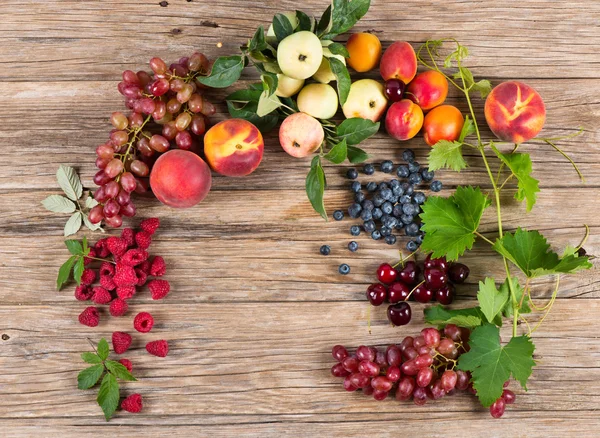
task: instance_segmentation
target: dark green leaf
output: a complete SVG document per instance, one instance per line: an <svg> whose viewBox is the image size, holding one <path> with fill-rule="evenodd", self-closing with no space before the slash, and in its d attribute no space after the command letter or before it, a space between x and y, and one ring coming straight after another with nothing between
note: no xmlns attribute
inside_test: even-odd
<svg viewBox="0 0 600 438"><path fill-rule="evenodd" d="M105 365L109 372L113 374L117 378L122 380L131 381L137 381L130 373L125 366L118 362L114 361L105 361Z"/></svg>
<svg viewBox="0 0 600 438"><path fill-rule="evenodd" d="M347 146L347 153L349 162L353 164L358 164L363 162L369 159L369 155L363 150L357 147L353 146Z"/></svg>
<svg viewBox="0 0 600 438"><path fill-rule="evenodd" d="M102 363L102 360L97 354L89 352L85 352L81 354L82 361L83 359L86 363L93 364L98 364Z"/></svg>
<svg viewBox="0 0 600 438"><path fill-rule="evenodd" d="M347 156L347 146L346 141L347 140L343 139L330 150L324 157L326 159L331 162L335 164L340 164L346 160Z"/></svg>
<svg viewBox="0 0 600 438"><path fill-rule="evenodd" d="M87 368L83 370L79 373L77 378L78 382L78 388L82 390L88 389L92 387L97 383L101 376L104 370L104 366L100 363Z"/></svg>
<svg viewBox="0 0 600 438"><path fill-rule="evenodd" d="M241 90L235 92L228 96L226 100L229 112L232 117L244 119L254 124L261 132L265 133L270 131L277 125L279 117L277 113L272 113L262 117L257 116L258 104L262 91L263 84L255 84L251 89ZM261 89L255 89L259 87Z"/></svg>
<svg viewBox="0 0 600 438"><path fill-rule="evenodd" d="M102 338L98 343L97 349L98 353L98 355L103 361L107 359L109 355L109 347L108 343L105 338Z"/></svg>
<svg viewBox="0 0 600 438"><path fill-rule="evenodd" d="M309 16L305 13L297 10L296 13L296 17L298 20L298 24L299 22L297 29L299 31L308 31L312 32L314 30L315 22L314 18L313 18Z"/></svg>
<svg viewBox="0 0 600 438"><path fill-rule="evenodd" d="M330 39L337 35L343 34L352 28L367 12L370 6L370 0L354 0L350 1L346 0L333 0L333 12L332 17L333 25L330 31L323 38Z"/></svg>
<svg viewBox="0 0 600 438"><path fill-rule="evenodd" d="M77 284L81 284L81 279L83 272L85 268L84 262L84 258L81 256L79 256L77 261L74 266L73 271L73 277Z"/></svg>
<svg viewBox="0 0 600 438"><path fill-rule="evenodd" d="M104 413L106 420L108 421L116 410L118 406L120 395L119 386L115 377L111 373L106 373L102 381L97 397L97 401Z"/></svg>
<svg viewBox="0 0 600 438"><path fill-rule="evenodd" d="M257 28L257 29L253 37L250 41L248 45L248 50L251 52L260 52L263 50L267 49L268 46L265 40L265 33L262 25Z"/></svg>
<svg viewBox="0 0 600 438"><path fill-rule="evenodd" d="M294 32L293 26L289 20L285 15L279 13L274 15L273 22L273 28L276 38L280 42L288 36Z"/></svg>
<svg viewBox="0 0 600 438"><path fill-rule="evenodd" d="M337 87L339 98L340 104L344 105L347 99L350 92L351 82L350 76L346 66L343 62L338 59L333 57L328 57L330 58L326 58L329 62L332 73L336 76Z"/></svg>
<svg viewBox="0 0 600 438"><path fill-rule="evenodd" d="M440 305L435 305L424 310L425 320L428 324L439 326L443 326L449 324L454 324L460 327L472 328L481 325L484 316L478 307L462 309L448 309Z"/></svg>
<svg viewBox="0 0 600 438"><path fill-rule="evenodd" d="M83 255L83 249L82 245L79 241L75 240L65 240L65 245L66 245L69 252L73 255Z"/></svg>
<svg viewBox="0 0 600 438"><path fill-rule="evenodd" d="M467 167L467 164L464 159L462 153L462 142L441 140L433 145L429 154L429 170L433 171L444 168L449 168L455 171L459 171Z"/></svg>
<svg viewBox="0 0 600 438"><path fill-rule="evenodd" d="M315 211L319 213L327 221L327 216L324 204L324 199L323 199L326 182L324 173L319 156L315 156L311 163L311 168L306 178L306 193Z"/></svg>
<svg viewBox="0 0 600 438"><path fill-rule="evenodd" d="M229 86L236 82L240 77L244 67L244 58L238 54L234 56L222 57L217 58L213 65L210 75L205 77L199 76L197 80L208 87L217 88L224 88Z"/></svg>
<svg viewBox="0 0 600 438"><path fill-rule="evenodd" d="M316 30L316 34L320 37L330 32L332 28L332 7L330 4L321 17L317 25Z"/></svg>
<svg viewBox="0 0 600 438"><path fill-rule="evenodd" d="M71 272L75 263L77 259L77 256L72 256L60 267L57 279L57 290L60 290L65 283L67 283L71 276Z"/></svg>
<svg viewBox="0 0 600 438"><path fill-rule="evenodd" d="M370 120L361 118L350 118L344 120L337 128L337 139L345 139L349 146L353 146L359 144L373 135L378 132L380 125L379 121L375 123Z"/></svg>
<svg viewBox="0 0 600 438"><path fill-rule="evenodd" d="M261 80L263 84L263 89L268 92L268 96L273 95L277 89L278 85L278 77L275 73L266 72L261 75Z"/></svg>
<svg viewBox="0 0 600 438"><path fill-rule="evenodd" d="M340 55L344 57L345 58L349 58L350 56L349 52L343 44L335 42L333 42L327 46L327 50L328 48L332 55Z"/></svg>

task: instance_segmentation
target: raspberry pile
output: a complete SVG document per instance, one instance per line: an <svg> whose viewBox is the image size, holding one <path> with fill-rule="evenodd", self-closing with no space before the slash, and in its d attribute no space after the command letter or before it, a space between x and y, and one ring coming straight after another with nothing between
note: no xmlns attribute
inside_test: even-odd
<svg viewBox="0 0 600 438"><path fill-rule="evenodd" d="M350 354L346 348L340 345L333 346L332 355L337 362L331 369L332 375L344 379L343 384L345 390L352 392L361 389L364 394L382 402L391 392L397 400L412 400L417 405L424 405L429 400L436 400L454 394L458 391L468 391L475 395L470 373L455 369L459 356L469 350L468 341L470 334L469 330L449 323L444 329L426 328L416 337L405 337L399 345L389 345L385 351L372 346L359 346L354 354ZM506 404L513 404L516 397L514 393L507 389L507 381L503 394L490 408L491 417L498 418L504 414Z"/></svg>
<svg viewBox="0 0 600 438"><path fill-rule="evenodd" d="M445 258L433 259L429 253L421 266L414 261L400 262L394 266L387 263L380 265L377 270L377 277L380 283L371 284L367 289L366 294L368 300L374 306L379 306L386 302L390 303L387 312L388 319L394 326L401 326L409 323L412 315L410 306L407 301L411 298L420 303L427 303L435 299L441 304L446 305L451 304L454 298L455 290L454 284L464 283L470 272L469 268L465 265L460 263L448 263ZM399 269L395 268L402 265Z"/></svg>
<svg viewBox="0 0 600 438"><path fill-rule="evenodd" d="M174 146L181 149L197 151L209 123L208 116L215 114L215 106L204 97L202 92L206 87L197 80L200 76L206 76L211 68L210 62L204 54L196 52L189 57L185 57L169 66L161 59L156 57L150 60L151 72L125 70L117 89L125 98L125 104L131 111L129 117L120 112L114 112L110 119L114 128L107 142L96 148L96 165L99 170L93 178L95 184L101 186L94 192L94 199L100 203L89 211L89 221L95 224L104 221L109 227L120 227L124 217L133 217L137 210L131 199L132 192L145 193L149 190L148 176L157 157Z"/></svg>

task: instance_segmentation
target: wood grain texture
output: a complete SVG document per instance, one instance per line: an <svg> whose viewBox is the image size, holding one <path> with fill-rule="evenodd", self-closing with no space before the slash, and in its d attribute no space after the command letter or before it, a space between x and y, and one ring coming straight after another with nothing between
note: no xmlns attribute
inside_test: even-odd
<svg viewBox="0 0 600 438"><path fill-rule="evenodd" d="M3 97L0 113L0 293L0 435L8 437L49 436L135 436L212 437L349 436L506 437L597 437L600 382L598 334L600 327L600 274L597 269L561 280L561 291L552 313L534 335L537 364L527 392L519 389L517 403L509 408L503 420L493 421L471 396L462 395L420 407L391 400L379 403L358 394L348 394L329 373L331 345L390 344L422 328L422 305L413 306L413 322L403 330L389 327L383 309L371 309L371 333L367 327L368 306L363 293L379 263L397 258L397 250L360 236L361 251L351 256L347 251L349 221L324 223L311 210L303 189L308 160L291 160L280 148L273 133L266 137L265 158L258 171L243 180L215 176L213 190L199 207L177 212L150 200L139 201L138 218L159 216L164 224L151 249L167 259L173 291L164 302L153 302L145 292L135 300L129 313L152 311L157 323L150 335L137 336L130 354L139 383L126 385L125 393L142 392L145 400L144 412L135 416L120 414L106 424L94 402L94 392L76 390L76 376L82 365L78 354L89 349L87 338L97 340L115 330L130 330L130 318L108 319L106 313L98 329L81 328L76 319L83 306L73 299L73 286L55 293L53 280L66 252L62 242L63 216L42 212L38 202L58 190L54 175L59 163L76 166L87 189L92 187L94 148L108 136L108 114L123 107L115 86L123 69L143 69L152 55L174 60L199 48L212 57L233 52L277 11L301 9L316 15L326 8L327 0L240 2L236 0L170 0L165 8L156 0L5 0L0 3L0 91ZM584 172L588 182L583 186L561 156L539 143L527 144L542 190L537 207L529 215L506 194L505 225L509 230L519 226L539 228L557 249L580 241L584 223L591 227L587 251L600 254L600 89L599 80L600 3L588 1L394 1L372 0L372 8L355 30L376 32L385 47L395 40L406 40L416 46L427 39L454 36L470 48L469 64L477 76L494 80L523 79L542 93L549 113L544 136L565 135L583 126L584 135L560 144ZM456 306L472 305L478 279L502 275L502 266L487 246L479 244L463 259L473 269L467 285L460 288ZM404 147L413 147L422 163L429 148L419 139L400 144L380 133L364 145L376 161L399 158ZM343 167L326 166L330 188L325 198L329 211L346 206L350 198ZM481 161L471 154L467 171L439 173L449 191L459 184L489 185ZM166 359L154 359L144 352L145 341L168 338L173 349ZM552 295L552 278L535 281L535 302L543 303ZM485 234L493 236L497 226L491 212L483 218ZM336 274L338 264L349 262L353 272L345 278ZM317 254L320 244L329 243L334 251L326 260ZM248 71L236 88L257 79ZM228 91L213 91L212 100L218 103ZM452 92L448 100L464 109L464 103ZM224 105L219 103L216 121L226 117ZM482 114L482 101L475 100L476 112Z"/></svg>

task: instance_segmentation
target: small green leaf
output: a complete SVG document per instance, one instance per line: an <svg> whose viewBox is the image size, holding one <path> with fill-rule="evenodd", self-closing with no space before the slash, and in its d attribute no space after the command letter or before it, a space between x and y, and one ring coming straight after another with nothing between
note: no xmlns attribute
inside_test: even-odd
<svg viewBox="0 0 600 438"><path fill-rule="evenodd" d="M84 256L88 256L90 251L90 249L88 243L87 238L84 236L82 240L82 253Z"/></svg>
<svg viewBox="0 0 600 438"><path fill-rule="evenodd" d="M349 162L353 164L359 164L369 159L369 155L363 150L357 147L353 146L347 146L347 154Z"/></svg>
<svg viewBox="0 0 600 438"><path fill-rule="evenodd" d="M83 370L79 373L77 378L78 382L78 388L82 390L88 389L92 387L97 383L101 376L104 370L104 366L101 364L97 364Z"/></svg>
<svg viewBox="0 0 600 438"><path fill-rule="evenodd" d="M459 71L454 74L453 77L455 79L461 79L461 77L464 81L465 88L469 88L473 85L474 81L472 73L468 68L464 67L460 66L462 67L459 67Z"/></svg>
<svg viewBox="0 0 600 438"><path fill-rule="evenodd" d="M264 29L262 25L260 25L255 32L252 38L248 44L248 50L251 52L260 52L268 48L268 46L265 40L265 34Z"/></svg>
<svg viewBox="0 0 600 438"><path fill-rule="evenodd" d="M118 362L114 361L105 361L105 365L109 372L113 374L117 378L122 380L131 381L137 381L130 373L125 366Z"/></svg>
<svg viewBox="0 0 600 438"><path fill-rule="evenodd" d="M444 326L448 324L454 324L460 327L472 328L481 325L484 316L478 307L462 309L448 309L440 305L435 305L424 310L425 320L428 324L439 326Z"/></svg>
<svg viewBox="0 0 600 438"><path fill-rule="evenodd" d="M540 191L539 186L539 181L531 176L532 170L532 162L529 154L525 153L520 153L502 154L492 143L491 147L500 160L509 168L518 181L518 190L514 198L520 201L526 200L527 208L530 212L536 202L537 193Z"/></svg>
<svg viewBox="0 0 600 438"><path fill-rule="evenodd" d="M297 31L308 31L313 32L314 30L315 22L314 18L309 16L305 13L301 11L297 10L296 13L296 17L298 20L298 24Z"/></svg>
<svg viewBox="0 0 600 438"><path fill-rule="evenodd" d="M266 116L274 111L282 105L279 99L276 95L269 95L269 90L264 90L260 97L257 108L257 116L262 117Z"/></svg>
<svg viewBox="0 0 600 438"><path fill-rule="evenodd" d="M58 183L63 191L67 196L67 197L73 201L77 201L81 197L83 190L83 188L79 177L73 168L65 165L60 165L56 175Z"/></svg>
<svg viewBox="0 0 600 438"><path fill-rule="evenodd" d="M118 406L120 395L119 386L115 377L111 373L106 373L102 381L97 397L97 401L104 413L106 420L108 421L116 410Z"/></svg>
<svg viewBox="0 0 600 438"><path fill-rule="evenodd" d="M324 39L330 39L337 35L343 34L351 29L367 12L370 6L370 0L354 0L350 1L346 0L333 0L332 23L331 29L325 34Z"/></svg>
<svg viewBox="0 0 600 438"><path fill-rule="evenodd" d="M97 349L98 353L98 355L103 361L107 359L109 355L109 347L108 343L105 338L102 338L98 343Z"/></svg>
<svg viewBox="0 0 600 438"><path fill-rule="evenodd" d="M517 278L513 276L511 280L517 303L520 303L519 313L524 314L531 313L527 298L523 298L524 289L521 287ZM513 307L513 302L509 299L503 309L502 313L505 317L510 318L512 317L514 312ZM500 288L500 291L509 295L510 297L510 291L508 283L508 279L507 278Z"/></svg>
<svg viewBox="0 0 600 438"><path fill-rule="evenodd" d="M311 164L311 168L306 178L306 192L309 199L314 210L320 214L327 221L327 215L324 204L324 192L326 184L325 175L320 161L320 157L318 155L313 158Z"/></svg>
<svg viewBox="0 0 600 438"><path fill-rule="evenodd" d="M209 76L199 76L197 80L208 87L217 88L224 88L230 86L238 80L244 68L244 58L238 54L234 56L224 57L217 58L213 65L211 72Z"/></svg>
<svg viewBox="0 0 600 438"><path fill-rule="evenodd" d="M81 354L82 361L83 359L86 363L93 364L98 364L102 363L102 360L97 354L89 352L85 352Z"/></svg>
<svg viewBox="0 0 600 438"><path fill-rule="evenodd" d="M481 311L485 316L488 322L493 323L499 313L504 309L509 297L509 291L504 289L498 290L496 287L494 280L491 278L486 278L484 282L479 281L479 290L477 296Z"/></svg>
<svg viewBox="0 0 600 438"><path fill-rule="evenodd" d="M475 125L472 119L467 115L465 118L465 121L461 130L460 136L458 141L462 144L467 137L475 133L476 132Z"/></svg>
<svg viewBox="0 0 600 438"><path fill-rule="evenodd" d="M369 138L379 131L380 122L373 122L369 119L357 118L349 118L341 122L337 129L337 139L341 140L345 139L348 145L351 146L357 145L363 141Z"/></svg>
<svg viewBox="0 0 600 438"><path fill-rule="evenodd" d="M73 277L77 284L80 285L81 283L81 279L83 272L85 268L84 263L84 259L82 256L78 256L78 259L73 269Z"/></svg>
<svg viewBox="0 0 600 438"><path fill-rule="evenodd" d="M261 79L263 86L263 90L268 92L269 97L275 93L277 89L278 85L278 78L276 74L268 72L266 72L261 75Z"/></svg>
<svg viewBox="0 0 600 438"><path fill-rule="evenodd" d="M332 28L333 23L332 22L332 5L329 5L323 14L318 22L316 29L316 34L320 37L330 32Z"/></svg>
<svg viewBox="0 0 600 438"><path fill-rule="evenodd" d="M274 15L273 22L273 28L276 38L280 42L288 36L292 34L294 31L292 24L289 20L284 14L279 13Z"/></svg>
<svg viewBox="0 0 600 438"><path fill-rule="evenodd" d="M341 164L346 160L347 156L347 147L346 140L344 139L337 144L323 157L334 164Z"/></svg>
<svg viewBox="0 0 600 438"><path fill-rule="evenodd" d="M87 215L83 215L83 222L87 228L91 230L92 231L100 230L103 231L101 222L96 224L91 223Z"/></svg>
<svg viewBox="0 0 600 438"><path fill-rule="evenodd" d="M492 86L490 81L486 80L481 80L473 84L473 86L471 90L478 91L480 92L480 97L483 99L487 97L492 90Z"/></svg>
<svg viewBox="0 0 600 438"><path fill-rule="evenodd" d="M326 46L329 51L330 51L332 55L340 55L344 57L345 58L350 58L350 55L348 51L344 45L340 43L339 43L334 42Z"/></svg>
<svg viewBox="0 0 600 438"><path fill-rule="evenodd" d="M79 241L75 240L65 240L65 244L70 254L75 255L82 255L83 253L83 249L82 245Z"/></svg>
<svg viewBox="0 0 600 438"><path fill-rule="evenodd" d="M76 205L71 201L65 197L60 195L50 195L42 201L42 205L48 210L52 212L59 213L73 213L76 209Z"/></svg>
<svg viewBox="0 0 600 438"><path fill-rule="evenodd" d="M328 57L330 58L325 58L328 60L332 72L336 78L337 88L339 97L339 101L341 105L345 104L347 99L350 92L351 82L350 76L346 66L343 62L338 59L333 57Z"/></svg>
<svg viewBox="0 0 600 438"><path fill-rule="evenodd" d="M462 142L441 140L433 145L429 154L429 170L433 171L444 168L449 168L458 172L468 166L464 159L462 153Z"/></svg>
<svg viewBox="0 0 600 438"><path fill-rule="evenodd" d="M90 209L98 205L98 203L93 197L91 192L89 192L88 196L85 201L85 207L89 209Z"/></svg>
<svg viewBox="0 0 600 438"><path fill-rule="evenodd" d="M76 211L68 220L65 225L64 230L64 236L66 237L74 234L78 232L81 227L82 223L82 214L80 211Z"/></svg>
<svg viewBox="0 0 600 438"><path fill-rule="evenodd" d="M60 267L57 279L57 290L61 290L62 286L67 283L71 276L71 272L75 263L77 259L77 256L72 256Z"/></svg>
<svg viewBox="0 0 600 438"><path fill-rule="evenodd" d="M230 115L235 118L240 118L248 121L254 124L261 132L266 133L270 131L277 125L279 118L278 113L271 113L263 117L257 116L258 104L262 93L263 83L255 84L255 88L237 91L227 96L226 101ZM261 89L255 89L259 87Z"/></svg>

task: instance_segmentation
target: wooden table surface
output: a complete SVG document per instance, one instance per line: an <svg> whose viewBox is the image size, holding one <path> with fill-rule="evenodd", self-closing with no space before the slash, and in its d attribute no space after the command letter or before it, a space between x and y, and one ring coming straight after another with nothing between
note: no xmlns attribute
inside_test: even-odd
<svg viewBox="0 0 600 438"><path fill-rule="evenodd" d="M165 301L153 302L146 295L135 300L129 314L150 310L158 321L148 339L167 338L172 350L165 360L148 356L138 336L129 355L140 382L127 385L127 392L142 392L145 402L143 414L119 413L107 424L95 402L95 392L76 389L76 376L83 366L78 354L89 349L88 338L96 341L116 330L130 330L130 318L105 320L92 330L76 322L83 305L73 299L73 285L58 293L53 286L59 265L68 257L61 230L67 217L42 210L40 200L59 192L54 175L60 163L77 167L87 188L91 188L96 146L107 139L110 112L124 108L116 87L123 69L145 69L152 55L173 61L200 48L212 57L233 52L277 11L299 9L319 15L327 5L326 0L283 1L171 0L163 7L158 0L3 0L0 4L0 91L3 96L0 113L0 336L0 436L160 436L320 436L590 437L599 435L600 379L598 333L600 326L600 274L596 270L563 279L556 306L534 337L537 363L527 393L517 388L517 404L510 406L502 420L493 420L472 396L459 395L420 407L391 400L379 403L358 393L348 394L330 373L332 345L390 344L423 328L422 305L414 304L412 324L400 329L388 325L383 307L371 311L371 334L367 328L368 305L363 294L380 262L396 260L397 250L361 236L359 253L347 252L349 221L324 223L311 209L303 189L308 160L293 160L280 149L274 134L266 138L265 157L258 171L243 180L214 176L212 191L199 207L177 212L152 201L140 201L137 218L160 216L163 225L152 249L166 258L173 290ZM561 143L588 178L584 186L562 157L545 146L528 144L542 189L537 207L529 215L506 194L506 227L538 227L557 248L581 241L584 223L591 227L587 251L600 254L600 134L600 26L599 1L520 0L484 1L373 0L371 10L354 30L374 32L386 46L396 40L407 40L416 47L426 39L454 36L471 49L469 64L477 77L490 79L495 84L508 79L522 79L539 90L548 108L545 136L565 135L583 125L584 136ZM503 276L499 258L479 243L463 260L473 268L467 285L460 288L456 306L473 304L478 279ZM388 158L399 160L402 149L410 145L424 163L428 147L420 139L400 144L381 133L364 145L376 161ZM480 159L470 156L468 171L439 173L448 188L467 183L489 187ZM344 169L330 167L326 203L330 212L350 201ZM550 296L552 278L536 282L535 295L541 304ZM353 272L345 278L337 274L337 265L348 261ZM334 253L326 259L317 253L321 244L331 244ZM482 221L491 238L496 226L491 214ZM226 117L224 104L219 103L216 120ZM255 78L247 71L240 86ZM226 95L224 91L214 93L214 102ZM465 108L454 93L449 100ZM94 241L98 235L80 232Z"/></svg>

